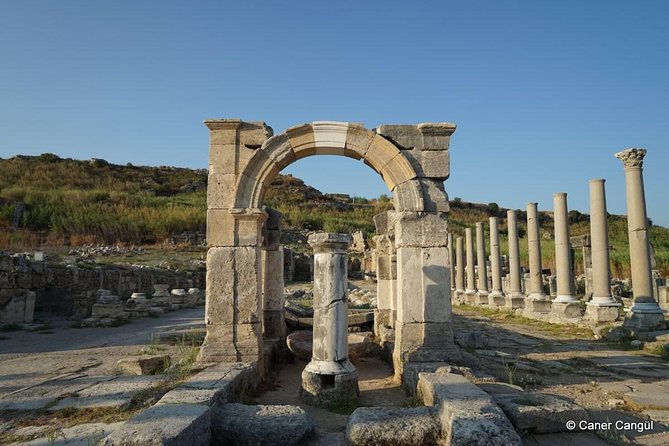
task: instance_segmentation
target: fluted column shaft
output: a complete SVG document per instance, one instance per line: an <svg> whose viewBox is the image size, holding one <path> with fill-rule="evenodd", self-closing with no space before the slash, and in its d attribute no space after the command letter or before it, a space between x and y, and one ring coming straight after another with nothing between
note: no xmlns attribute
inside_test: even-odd
<svg viewBox="0 0 669 446"><path fill-rule="evenodd" d="M456 291L464 293L465 289L465 266L464 245L464 241L463 237L456 237Z"/></svg>
<svg viewBox="0 0 669 446"><path fill-rule="evenodd" d="M545 299L546 295L543 291L542 266L540 237L538 217L537 207L537 203L528 203L527 208L527 225L528 247L530 274L530 278L528 296L534 299Z"/></svg>
<svg viewBox="0 0 669 446"><path fill-rule="evenodd" d="M629 244L634 302L631 312L644 313L661 313L662 311L653 297L651 258L648 236L648 226L645 195L642 171L644 157L647 152L643 149L630 148L615 155L623 161L625 173Z"/></svg>
<svg viewBox="0 0 669 446"><path fill-rule="evenodd" d="M509 295L517 297L522 295L520 268L520 252L517 225L517 215L515 210L507 210L508 232L509 256L509 273L510 277L509 282Z"/></svg>
<svg viewBox="0 0 669 446"><path fill-rule="evenodd" d="M501 259L499 241L499 236L498 217L489 217L490 233L490 239L491 253L490 258L491 264L492 286L492 293L498 295L502 295L501 270Z"/></svg>
<svg viewBox="0 0 669 446"><path fill-rule="evenodd" d="M471 228L466 228L465 232L466 246L466 255L467 259L466 270L467 273L466 290L467 293L476 293L475 268L475 259L474 242Z"/></svg>
<svg viewBox="0 0 669 446"><path fill-rule="evenodd" d="M557 296L554 302L576 302L572 272L572 267L569 224L568 218L567 193L557 193L553 195L554 207L555 254L556 264L557 286Z"/></svg>
<svg viewBox="0 0 669 446"><path fill-rule="evenodd" d="M451 290L456 290L456 277L455 270L456 266L455 252L455 248L453 244L453 236L451 233L448 234L447 243L449 259L450 284Z"/></svg>
<svg viewBox="0 0 669 446"><path fill-rule="evenodd" d="M477 264L478 266L478 290L479 294L488 294L488 281L486 255L484 230L482 221L475 224L476 225Z"/></svg>

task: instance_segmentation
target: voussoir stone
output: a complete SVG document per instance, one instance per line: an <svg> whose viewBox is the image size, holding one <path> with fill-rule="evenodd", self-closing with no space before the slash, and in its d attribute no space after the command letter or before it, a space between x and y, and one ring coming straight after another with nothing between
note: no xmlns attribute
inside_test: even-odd
<svg viewBox="0 0 669 446"><path fill-rule="evenodd" d="M213 439L212 445L245 445L286 446L297 445L301 440L313 433L313 422L306 412L297 406L281 405L255 405L251 406L235 403L231 403L213 408L211 414L211 423Z"/></svg>
<svg viewBox="0 0 669 446"><path fill-rule="evenodd" d="M367 407L356 409L350 417L346 433L348 443L357 446L374 446L378 445L391 446L424 446L437 445L441 434L441 427L434 408L427 407L407 408L383 407Z"/></svg>

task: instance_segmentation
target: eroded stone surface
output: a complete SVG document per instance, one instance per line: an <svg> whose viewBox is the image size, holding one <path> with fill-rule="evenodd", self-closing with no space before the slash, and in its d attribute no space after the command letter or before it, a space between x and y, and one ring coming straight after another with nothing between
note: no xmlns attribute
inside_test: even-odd
<svg viewBox="0 0 669 446"><path fill-rule="evenodd" d="M422 446L437 445L441 434L441 428L436 409L431 407L403 408L379 407L357 408L352 414L347 425L346 437L349 443L356 446L374 446L378 445L395 446Z"/></svg>

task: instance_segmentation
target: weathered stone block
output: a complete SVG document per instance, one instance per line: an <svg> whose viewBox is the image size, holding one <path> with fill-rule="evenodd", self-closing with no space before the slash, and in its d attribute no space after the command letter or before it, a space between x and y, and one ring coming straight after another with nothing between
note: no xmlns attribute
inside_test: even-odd
<svg viewBox="0 0 669 446"><path fill-rule="evenodd" d="M407 297L401 301L398 311L398 320L405 322L445 322L450 320L451 311L450 294L450 271L448 267L448 251L446 247L436 248L414 248L400 247L397 254L398 268L397 286L399 295Z"/></svg>
<svg viewBox="0 0 669 446"><path fill-rule="evenodd" d="M269 139L263 144L262 149L272 161L274 161L280 169L282 169L292 163L296 158L295 154L289 142L289 137L285 134L280 134Z"/></svg>
<svg viewBox="0 0 669 446"><path fill-rule="evenodd" d="M453 342L453 335L451 323L405 323L397 320L395 328L396 332L396 336L395 357L403 363L410 362L438 362L458 360L461 358L460 352Z"/></svg>
<svg viewBox="0 0 669 446"><path fill-rule="evenodd" d="M237 175L232 174L210 173L208 177L207 194L207 203L208 209L230 209L234 207L235 198L234 194L236 183Z"/></svg>
<svg viewBox="0 0 669 446"><path fill-rule="evenodd" d="M285 132L289 139L289 142L297 159L299 159L312 155L316 153L315 141L313 129L311 124L302 124L289 128Z"/></svg>
<svg viewBox="0 0 669 446"><path fill-rule="evenodd" d="M417 177L415 170L404 156L400 154L401 155L396 156L381 169L381 174L389 190L394 190L396 186Z"/></svg>
<svg viewBox="0 0 669 446"><path fill-rule="evenodd" d="M256 323L222 324L207 324L207 334L199 354L198 359L205 362L236 362L240 361L253 362L257 362L261 360L262 325L257 321Z"/></svg>
<svg viewBox="0 0 669 446"><path fill-rule="evenodd" d="M365 155L365 163L371 166L375 171L380 173L384 167L388 165L392 159L399 155L399 149L383 137L377 135L373 138Z"/></svg>
<svg viewBox="0 0 669 446"><path fill-rule="evenodd" d="M501 408L518 430L539 433L567 432L571 430L567 429L567 421L577 421L575 429L579 431L578 420L590 421L589 414L580 406L565 399L553 395L525 392L515 394L495 396L495 401Z"/></svg>
<svg viewBox="0 0 669 446"><path fill-rule="evenodd" d="M619 316L619 306L601 306L594 304L590 303L586 305L586 313L585 315L588 320L598 323L601 322L612 322L618 320Z"/></svg>
<svg viewBox="0 0 669 446"><path fill-rule="evenodd" d="M395 230L396 216L395 212L391 211L385 211L374 216L373 219L376 229L376 233L379 235L383 235L394 236Z"/></svg>
<svg viewBox="0 0 669 446"><path fill-rule="evenodd" d="M187 445L198 446L208 446L211 442L209 407L204 405L180 404L157 404L143 411L126 422L118 429L101 441L100 446L183 446Z"/></svg>
<svg viewBox="0 0 669 446"><path fill-rule="evenodd" d="M427 407L405 408L379 407L363 407L357 409L351 414L346 431L346 436L349 444L360 446L393 445L413 446L436 445L441 435L441 427L434 408Z"/></svg>
<svg viewBox="0 0 669 446"><path fill-rule="evenodd" d="M260 405L254 406L232 403L213 408L211 414L212 434L216 444L235 444L289 446L296 445L306 438L312 435L314 429L312 420L304 410L297 406L279 405Z"/></svg>
<svg viewBox="0 0 669 446"><path fill-rule="evenodd" d="M373 139L375 134L360 125L353 123L349 123L346 139L345 155L354 158L359 159L365 156Z"/></svg>
<svg viewBox="0 0 669 446"><path fill-rule="evenodd" d="M405 149L422 148L422 136L417 126L415 125L404 125L382 124L376 130L377 134L382 135L401 149Z"/></svg>
<svg viewBox="0 0 669 446"><path fill-rule="evenodd" d="M171 357L168 355L152 355L150 356L138 356L120 359L117 362L116 368L120 374L129 375L153 375L159 373L161 373L171 365Z"/></svg>
<svg viewBox="0 0 669 446"><path fill-rule="evenodd" d="M419 373L418 392L427 406L434 406L438 409L443 431L448 433L445 444L453 445L474 445L483 444L491 446L522 446L522 441L501 409L496 405L488 394L470 382L463 376L450 373L441 373Z"/></svg>
<svg viewBox="0 0 669 446"><path fill-rule="evenodd" d="M431 178L443 181L450 176L450 156L448 151L424 151L417 148L412 150L402 150L402 155L406 157L415 171L418 178Z"/></svg>
<svg viewBox="0 0 669 446"><path fill-rule="evenodd" d="M447 213L409 212L398 212L398 221L396 225L396 229L395 244L397 248L402 247L446 247L448 242L447 231Z"/></svg>
<svg viewBox="0 0 669 446"><path fill-rule="evenodd" d="M261 282L259 263L259 249L252 247L222 247L220 248L210 248L207 257L207 272L206 276L207 290L206 324L237 324L254 323L259 321Z"/></svg>

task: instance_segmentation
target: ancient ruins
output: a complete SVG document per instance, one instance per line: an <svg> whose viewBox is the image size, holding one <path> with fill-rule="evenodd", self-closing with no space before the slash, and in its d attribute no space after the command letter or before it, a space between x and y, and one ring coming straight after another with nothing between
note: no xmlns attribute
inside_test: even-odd
<svg viewBox="0 0 669 446"><path fill-rule="evenodd" d="M136 396L158 387L165 390L126 420L103 428L96 441L103 445L262 444L291 445L521 445L529 442L605 444L611 437L584 426L572 427L572 420L603 422L611 413L586 409L555 389L571 392L569 383L585 395L588 385L609 397L607 404L616 409L627 405L638 412L627 420L637 426L651 418L669 422L669 405L659 402L669 381L664 363L628 357L600 346L560 343L545 335L491 325L497 314L528 325L540 321L560 330L591 330L600 339L638 347L645 342L663 346L669 342L665 313L669 304L667 286L652 270L642 171L645 150L633 148L615 154L623 163L626 183L633 298L621 296L622 281L614 282L611 274L605 184L603 179L590 180L590 235L571 236L567 194L554 193L552 207L555 254L554 271L542 266L542 231L538 203L528 203L526 214L513 209L463 228L448 228L449 200L443 184L450 174L449 143L455 124L381 125L371 131L356 123L321 121L295 126L276 136L266 123L227 119L205 120L210 133L207 226L206 279L196 274L185 278L133 270L113 272L74 268L53 272L44 263L19 256L0 258L1 323L32 323L36 295L55 282L66 284L82 319L81 327L111 327L130 318L161 317L168 311L191 309L205 301L204 322L200 332L162 331L153 345L117 362L114 376L58 375L55 388L35 399L30 385L0 397L0 410L71 410L113 404L115 409L137 403ZM362 161L380 175L393 197L394 209L376 214L371 248L362 233L312 232L299 252L282 246L283 214L264 205L266 191L280 171L300 159L320 155L339 155ZM189 369L173 380L166 372L181 369L159 343L193 341ZM313 282L310 310L289 301L289 286L294 281ZM527 264L521 261L520 218L527 230ZM376 294L350 285L352 273L375 288ZM584 384L572 380L584 370L604 381ZM584 276L575 277L575 249L582 250ZM334 432L318 430L312 417L319 417L319 424L340 423ZM369 379L370 369L384 367L389 371ZM542 377L553 382L549 392L538 386ZM370 397L374 392L384 392L386 400ZM584 350L593 354L586 359L578 354Z"/></svg>

